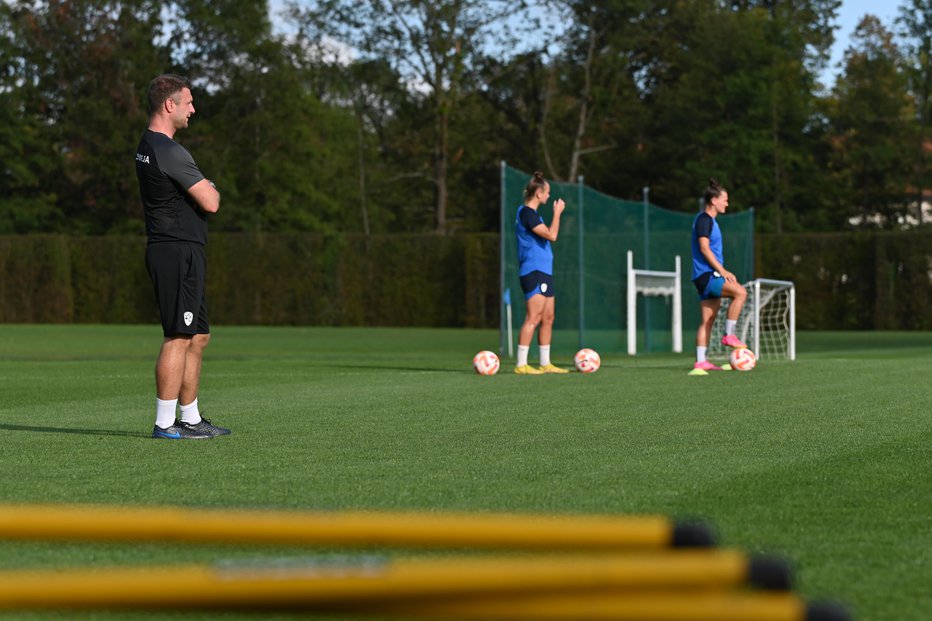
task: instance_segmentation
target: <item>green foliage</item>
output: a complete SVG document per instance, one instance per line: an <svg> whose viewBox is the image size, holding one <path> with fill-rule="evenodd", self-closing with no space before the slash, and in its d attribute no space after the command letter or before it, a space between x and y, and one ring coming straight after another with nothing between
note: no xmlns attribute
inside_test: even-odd
<svg viewBox="0 0 932 621"><path fill-rule="evenodd" d="M131 154L146 118L140 95L161 64L154 40L157 34L160 3L143 0L124 1L117 5L99 0L79 0L51 2L16 1L7 15L16 44L17 62L12 64L12 78L19 86L17 96L21 106L22 121L17 125L27 131L24 136L36 149L24 167L41 174L26 206L36 213L30 220L40 226L49 220L46 196L52 198L67 222L58 223L53 230L88 232L105 232L141 226L138 202L126 200L138 193Z"/></svg>
<svg viewBox="0 0 932 621"><path fill-rule="evenodd" d="M757 239L758 250L757 273L767 277L794 281L797 288L797 324L800 329L828 329L851 330L893 329L932 330L932 289L929 285L929 270L932 265L932 235L927 231L911 233L872 233L772 235L759 235Z"/></svg>
<svg viewBox="0 0 932 621"><path fill-rule="evenodd" d="M905 215L908 183L915 178L905 163L913 152L910 138L915 129L915 107L906 90L906 79L900 68L900 54L891 34L876 18L868 16L859 25L854 35L854 44L845 54L846 71L836 84L832 137L834 149L832 163L844 190L842 205L838 207L843 217L849 217L862 227L898 228L899 220Z"/></svg>
<svg viewBox="0 0 932 621"><path fill-rule="evenodd" d="M496 231L498 226L497 171L500 159L527 170L542 170L556 182L584 175L587 184L611 195L637 200L647 185L654 203L689 212L709 175L728 184L736 207L755 207L761 232L845 230L855 223L892 228L914 225L918 197L931 182L925 147L930 131L929 1L903 0L896 38L876 19L859 32L834 89L825 90L817 78L825 66L839 0L696 2L630 0L501 2L496 0L290 2L284 35L273 31L268 2L183 0L161 3L150 0L14 0L0 5L0 233L60 232L89 234L134 233L143 230L131 152L146 124L145 91L152 76L171 70L193 78L197 115L178 137L223 192L223 206L212 227L224 231L347 233Z"/></svg>
<svg viewBox="0 0 932 621"><path fill-rule="evenodd" d="M913 184L914 201L918 212L921 207L925 190L932 187L932 167L927 152L927 146L932 136L932 0L911 0L900 5L900 14L896 21L903 43L901 47L904 72L908 81L910 91L915 101L918 127L913 140L914 179ZM921 222L922 217L920 211L915 218Z"/></svg>
<svg viewBox="0 0 932 621"><path fill-rule="evenodd" d="M499 236L495 234L439 235L347 235L214 233L208 246L210 319L216 325L443 326L481 328L500 324ZM797 321L800 329L932 330L932 290L929 286L932 234L928 232L757 235L756 275L794 281L798 290ZM144 267L144 237L108 236L91 237L36 235L0 237L0 323L158 323L152 286ZM617 275L624 267L619 242L638 249L639 234L620 237L611 232L615 245L594 243L586 249L587 295L612 307L586 316L587 325L605 332L607 340L616 341L623 321L622 291L598 271L608 269ZM557 324L572 330L578 325L578 298L573 245L564 248L560 269L569 283L562 285ZM695 309L687 304L683 312L688 326ZM520 296L513 287L517 317L521 312ZM733 242L741 237L737 231L725 237ZM655 254L664 243L652 244Z"/></svg>

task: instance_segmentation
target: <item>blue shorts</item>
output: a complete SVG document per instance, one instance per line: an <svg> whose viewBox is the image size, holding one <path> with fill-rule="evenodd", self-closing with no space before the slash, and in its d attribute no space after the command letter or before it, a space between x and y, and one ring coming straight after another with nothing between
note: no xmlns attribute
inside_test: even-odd
<svg viewBox="0 0 932 621"><path fill-rule="evenodd" d="M521 285L525 295L526 300L538 294L548 297L553 297L554 293L552 283L553 276L540 271L533 271L526 275L520 277Z"/></svg>
<svg viewBox="0 0 932 621"><path fill-rule="evenodd" d="M697 289L700 300L712 299L721 297L722 290L726 280L716 271L712 272L707 272L696 278L693 282Z"/></svg>

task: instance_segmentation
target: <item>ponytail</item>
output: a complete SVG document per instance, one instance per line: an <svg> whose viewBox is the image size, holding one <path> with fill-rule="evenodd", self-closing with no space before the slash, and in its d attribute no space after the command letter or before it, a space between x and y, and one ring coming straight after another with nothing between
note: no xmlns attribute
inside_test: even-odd
<svg viewBox="0 0 932 621"><path fill-rule="evenodd" d="M727 190L714 178L710 178L709 183L704 194L704 200L706 205L710 204L713 199L718 197Z"/></svg>
<svg viewBox="0 0 932 621"><path fill-rule="evenodd" d="M535 171L532 177L528 182L524 192L524 199L527 200L535 196L538 190L543 189L547 184L542 172Z"/></svg>

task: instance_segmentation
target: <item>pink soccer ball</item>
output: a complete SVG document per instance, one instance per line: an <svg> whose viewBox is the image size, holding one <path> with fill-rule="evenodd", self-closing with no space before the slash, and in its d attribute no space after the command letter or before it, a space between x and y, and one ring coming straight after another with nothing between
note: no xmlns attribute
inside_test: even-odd
<svg viewBox="0 0 932 621"><path fill-rule="evenodd" d="M574 364L576 369L582 373L594 373L600 368L601 362L599 354L592 349L584 348L577 352L574 358Z"/></svg>
<svg viewBox="0 0 932 621"><path fill-rule="evenodd" d="M729 362L732 369L740 371L751 371L756 365L756 357L753 351L748 348L739 348L733 349L729 355Z"/></svg>
<svg viewBox="0 0 932 621"><path fill-rule="evenodd" d="M476 372L481 375L495 375L498 371L500 367L500 362L499 358L494 352L485 350L476 354L473 359L473 366Z"/></svg>

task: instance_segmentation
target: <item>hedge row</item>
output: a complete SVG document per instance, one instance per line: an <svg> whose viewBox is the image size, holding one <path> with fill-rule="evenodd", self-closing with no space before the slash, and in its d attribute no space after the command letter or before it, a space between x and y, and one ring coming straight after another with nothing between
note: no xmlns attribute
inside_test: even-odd
<svg viewBox="0 0 932 621"><path fill-rule="evenodd" d="M419 326L454 326L481 327L497 325L498 235L480 235L445 237L428 235L353 236L212 234L208 247L208 301L212 324ZM152 288L144 266L145 238L134 237L0 236L0 322L97 323L156 323L158 319Z"/></svg>
<svg viewBox="0 0 932 621"><path fill-rule="evenodd" d="M441 237L433 235L355 236L213 234L208 248L208 293L211 321L216 324L497 327L499 320L499 246L496 234L476 234ZM756 273L771 278L791 280L797 284L797 320L799 329L932 329L932 232L910 233L763 235L757 237ZM0 236L0 322L31 323L157 323L157 313L143 260L145 239L137 237Z"/></svg>
<svg viewBox="0 0 932 621"><path fill-rule="evenodd" d="M844 330L932 330L932 231L905 233L860 233L760 235L756 238L756 273L767 277L794 281L797 289L797 325L799 329Z"/></svg>

